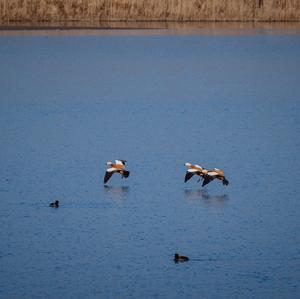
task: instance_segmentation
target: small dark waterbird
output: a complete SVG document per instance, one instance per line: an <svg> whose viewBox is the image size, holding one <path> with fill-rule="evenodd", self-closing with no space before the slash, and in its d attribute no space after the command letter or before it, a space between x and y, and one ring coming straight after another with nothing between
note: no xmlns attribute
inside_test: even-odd
<svg viewBox="0 0 300 299"><path fill-rule="evenodd" d="M177 263L178 262L182 262L189 261L189 258L185 256L181 256L177 253L175 253L173 261Z"/></svg>
<svg viewBox="0 0 300 299"><path fill-rule="evenodd" d="M56 201L49 204L49 207L56 208L60 207L59 206L59 202L57 199Z"/></svg>
<svg viewBox="0 0 300 299"><path fill-rule="evenodd" d="M106 170L106 172L104 178L104 183L105 185L114 173L118 173L120 174L122 178L128 178L128 177L130 173L129 171L125 170L125 163L128 161L124 160L115 160L115 163L109 161L105 164L109 167Z"/></svg>

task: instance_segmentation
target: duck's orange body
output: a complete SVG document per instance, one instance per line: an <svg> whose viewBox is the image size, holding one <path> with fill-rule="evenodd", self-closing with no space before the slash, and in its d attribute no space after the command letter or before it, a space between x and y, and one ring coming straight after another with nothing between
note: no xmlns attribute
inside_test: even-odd
<svg viewBox="0 0 300 299"><path fill-rule="evenodd" d="M130 172L126 170L125 169L125 164L126 160L115 160L115 163L113 163L110 161L109 161L106 163L108 167L105 174L104 179L104 184L107 183L110 178L113 174L117 172L117 173L121 174L122 178L126 178L129 176Z"/></svg>

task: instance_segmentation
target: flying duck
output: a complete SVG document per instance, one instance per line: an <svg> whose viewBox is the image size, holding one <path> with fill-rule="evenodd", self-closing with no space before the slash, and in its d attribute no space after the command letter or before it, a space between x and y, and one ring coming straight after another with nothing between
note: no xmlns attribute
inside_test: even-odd
<svg viewBox="0 0 300 299"><path fill-rule="evenodd" d="M229 183L229 181L225 178L224 171L224 170L219 169L215 168L212 170L208 170L206 174L203 175L204 180L202 184L202 187L209 183L215 179L216 179L220 180L223 184L227 186Z"/></svg>
<svg viewBox="0 0 300 299"><path fill-rule="evenodd" d="M125 171L125 166L126 160L115 160L115 163L108 161L106 164L108 167L105 174L104 179L104 184L106 184L112 175L117 172L117 173L121 174L122 178L126 178L129 176L130 172L126 170Z"/></svg>
<svg viewBox="0 0 300 299"><path fill-rule="evenodd" d="M186 162L185 165L187 168L186 174L185 177L185 182L186 182L192 177L196 174L197 175L201 178L203 178L203 177L205 170L200 166L196 164L197 165L194 165L190 163Z"/></svg>
<svg viewBox="0 0 300 299"><path fill-rule="evenodd" d="M56 201L49 204L49 207L58 208L59 206L59 202L57 199Z"/></svg>
<svg viewBox="0 0 300 299"><path fill-rule="evenodd" d="M181 256L177 253L175 253L174 258L174 262L178 263L176 262L182 262L189 261L189 258L185 256Z"/></svg>
<svg viewBox="0 0 300 299"><path fill-rule="evenodd" d="M185 163L185 166L188 168L186 172L185 178L185 182L186 182L195 174L199 176L200 177L198 181L199 181L201 177L203 180L202 187L209 183L215 179L219 179L223 184L227 186L230 182L225 178L224 171L224 170L219 169L215 168L211 170L207 170L198 165L194 165L190 163Z"/></svg>

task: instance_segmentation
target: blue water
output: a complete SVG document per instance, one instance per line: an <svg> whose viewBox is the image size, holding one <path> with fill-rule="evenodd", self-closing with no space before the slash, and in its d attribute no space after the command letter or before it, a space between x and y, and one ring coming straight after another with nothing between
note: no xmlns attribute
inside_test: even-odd
<svg viewBox="0 0 300 299"><path fill-rule="evenodd" d="M300 298L300 206L299 189L300 163L299 159L300 143L300 35L203 36L199 35L130 36L125 34L118 36L46 36L0 37L0 136L1 147L0 164L0 298L294 298ZM227 188L215 180L203 189L195 178L184 184L185 162L197 163L207 168L223 168L230 184ZM102 183L107 160L126 159L130 176L126 181L114 174L106 188ZM175 264L172 259L175 252L188 256L190 262ZM52 209L47 206L55 199L60 201L60 209Z"/></svg>

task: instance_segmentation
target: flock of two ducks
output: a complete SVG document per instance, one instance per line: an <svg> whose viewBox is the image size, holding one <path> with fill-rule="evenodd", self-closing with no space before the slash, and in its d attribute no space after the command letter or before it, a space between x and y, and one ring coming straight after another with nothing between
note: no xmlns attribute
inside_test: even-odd
<svg viewBox="0 0 300 299"><path fill-rule="evenodd" d="M215 179L220 180L224 185L228 185L229 183L224 174L224 170L218 169L216 168L208 170L196 164L195 165L190 163L184 163L187 169L184 181L186 182L192 178L195 175L200 176L198 181L203 180L202 187L206 185ZM108 168L106 170L104 178L104 183L105 185L114 173L119 173L122 178L128 178L130 173L129 171L125 170L125 166L126 160L115 160L115 163L109 161L106 163Z"/></svg>
<svg viewBox="0 0 300 299"><path fill-rule="evenodd" d="M219 169L215 168L210 170L205 169L198 165L194 165L190 163L184 163L187 168L187 169L185 177L185 182L187 182L192 176L197 175L200 177L198 181L200 181L200 179L203 179L202 187L209 183L215 179L216 179L220 180L223 184L227 186L229 183L224 174L224 170Z"/></svg>
<svg viewBox="0 0 300 299"><path fill-rule="evenodd" d="M192 178L195 175L199 176L198 183L201 179L203 180L202 187L206 185L215 179L220 180L226 187L229 183L224 174L224 170L219 169L215 168L210 170L208 170L196 164L195 165L187 162L185 165L187 169L185 176L184 182L186 182ZM114 173L119 173L122 178L128 178L130 173L129 171L125 170L125 166L126 160L115 160L115 163L109 161L106 163L107 167L104 178L104 184L106 184ZM185 262L189 260L189 258L185 256L182 256L175 252L174 258L174 262ZM49 207L55 208L59 208L59 201L57 200L54 202L50 203Z"/></svg>

